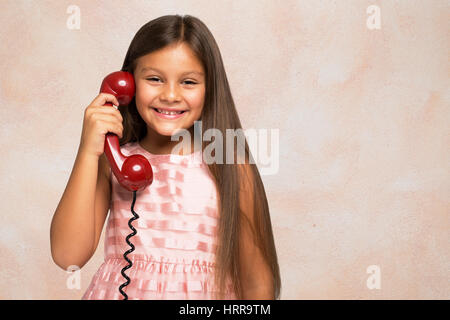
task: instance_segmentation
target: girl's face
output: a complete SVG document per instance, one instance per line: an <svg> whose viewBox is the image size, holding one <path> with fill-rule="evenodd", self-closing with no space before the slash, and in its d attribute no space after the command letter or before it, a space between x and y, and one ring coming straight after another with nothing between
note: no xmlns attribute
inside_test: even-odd
<svg viewBox="0 0 450 320"><path fill-rule="evenodd" d="M205 88L205 73L202 64L187 44L183 43L168 46L139 58L134 73L136 88L136 94L135 98L137 109L142 118L146 122L148 129L152 129L161 135L168 136L174 135L180 129L188 129L200 118L204 104ZM180 114L168 115L160 112L184 111Z"/></svg>

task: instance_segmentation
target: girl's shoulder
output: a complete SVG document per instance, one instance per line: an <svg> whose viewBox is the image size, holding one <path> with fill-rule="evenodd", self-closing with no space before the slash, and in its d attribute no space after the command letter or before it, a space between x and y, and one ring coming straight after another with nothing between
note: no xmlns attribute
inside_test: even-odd
<svg viewBox="0 0 450 320"><path fill-rule="evenodd" d="M127 142L127 143L120 145L120 147L121 151L130 152L134 149L136 149L138 147L138 143L136 142Z"/></svg>

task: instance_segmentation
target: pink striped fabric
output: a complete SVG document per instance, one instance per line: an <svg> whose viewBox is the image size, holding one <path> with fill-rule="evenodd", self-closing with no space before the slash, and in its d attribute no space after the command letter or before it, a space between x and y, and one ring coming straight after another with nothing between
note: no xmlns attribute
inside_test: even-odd
<svg viewBox="0 0 450 320"><path fill-rule="evenodd" d="M141 154L149 159L154 173L153 183L144 190L138 192L134 209L140 218L132 223L138 233L129 240L135 245L135 251L127 256L133 261L133 266L124 272L131 278L130 284L123 289L130 299L213 299L214 288L215 254L218 216L216 187L206 165L202 160L201 150L189 155L157 155L149 153L136 141L120 147L124 155ZM132 232L127 223L131 216L132 193L121 187L113 174L111 174L112 191L109 216L107 220L104 249L105 259L93 278L82 300L123 299L118 287L127 280L119 273L127 264L122 255L130 248L124 238ZM228 282L226 299L237 299L231 288L231 281Z"/></svg>

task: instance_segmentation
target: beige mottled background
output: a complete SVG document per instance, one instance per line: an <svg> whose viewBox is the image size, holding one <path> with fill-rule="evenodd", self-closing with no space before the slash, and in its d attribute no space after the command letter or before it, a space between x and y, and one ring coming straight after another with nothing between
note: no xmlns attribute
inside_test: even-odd
<svg viewBox="0 0 450 320"><path fill-rule="evenodd" d="M98 93L100 82L106 74L120 68L131 38L143 24L161 15L178 13L197 16L207 24L218 42L240 116L245 128L279 129L279 170L277 174L263 176L270 207L282 278L282 299L450 299L449 215L450 209L450 96L449 85L450 3L444 0L255 1L18 1L1 0L0 5L0 117L1 125L0 192L2 196L0 223L0 299L80 299L103 258L103 244L99 245L96 254L81 271L81 289L67 289L68 274L52 263L49 241L50 221L70 175L79 143L84 109ZM68 17L67 8L74 3L81 9L81 30L69 30L66 25ZM370 30L366 25L369 5L377 5L381 11L381 30ZM369 290L367 267L379 266L382 287Z"/></svg>

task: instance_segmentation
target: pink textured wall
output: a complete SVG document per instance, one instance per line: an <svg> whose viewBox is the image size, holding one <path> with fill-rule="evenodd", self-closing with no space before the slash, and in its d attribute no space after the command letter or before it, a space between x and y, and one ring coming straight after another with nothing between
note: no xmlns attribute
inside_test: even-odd
<svg viewBox="0 0 450 320"><path fill-rule="evenodd" d="M276 174L263 176L270 207L282 278L282 299L449 299L450 125L449 2L445 0L423 1L225 1L4 1L0 4L0 111L2 155L0 159L0 192L2 196L0 224L0 299L80 299L103 257L103 244L80 273L81 289L69 289L66 282L70 275L53 264L50 253L49 232L51 219L69 177L80 139L84 109L97 94L101 80L109 72L119 69L132 37L145 22L165 14L191 14L208 24L220 47L231 87L244 128L279 129L279 169ZM68 7L73 4L80 9L80 30L67 28ZM366 22L372 16L370 4L380 9L380 29L369 29ZM369 266L378 266L379 289L369 289L371 276L367 271Z"/></svg>

